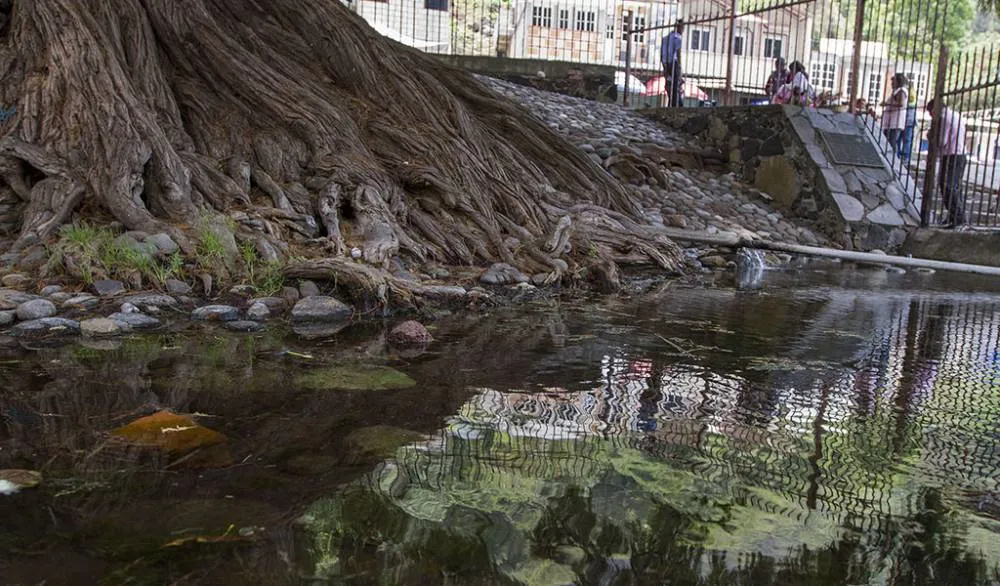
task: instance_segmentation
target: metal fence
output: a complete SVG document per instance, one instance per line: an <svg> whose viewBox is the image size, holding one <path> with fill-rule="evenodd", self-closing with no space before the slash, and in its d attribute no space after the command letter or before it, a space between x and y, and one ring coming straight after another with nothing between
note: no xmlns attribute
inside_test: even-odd
<svg viewBox="0 0 1000 586"><path fill-rule="evenodd" d="M997 99L1000 46L978 41L990 36L969 34L973 31L1000 33L1000 18L976 15L973 0L368 0L349 0L349 4L380 33L428 52L556 61L613 67L621 101L634 107L665 106L667 86L661 66L661 48L679 18L685 22L682 44L684 106L763 104L772 97L764 90L778 57L801 64L815 93L814 106L858 113L903 182L921 187L926 196L915 202L928 226L949 222L941 191L931 121L923 106L935 96L963 115L967 156L962 183L968 225L1000 229L998 211L1000 180L1000 104ZM907 123L899 134L884 132L892 111L887 106L897 74L907 81L908 91Z"/></svg>

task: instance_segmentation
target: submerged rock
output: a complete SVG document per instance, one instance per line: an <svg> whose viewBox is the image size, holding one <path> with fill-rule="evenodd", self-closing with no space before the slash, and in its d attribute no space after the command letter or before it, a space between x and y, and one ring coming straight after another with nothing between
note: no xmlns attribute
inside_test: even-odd
<svg viewBox="0 0 1000 586"><path fill-rule="evenodd" d="M350 318L353 312L350 306L333 297L319 296L311 296L303 299L296 303L291 312L291 318L293 322L326 322L344 320Z"/></svg>
<svg viewBox="0 0 1000 586"><path fill-rule="evenodd" d="M417 383L406 374L387 366L364 364L349 364L317 369L306 372L296 377L296 384L309 390L387 390L408 388L413 386Z"/></svg>
<svg viewBox="0 0 1000 586"><path fill-rule="evenodd" d="M413 320L409 320L398 325L392 329L388 336L389 343L398 346L414 346L425 345L431 342L433 338L426 328L420 323Z"/></svg>
<svg viewBox="0 0 1000 586"><path fill-rule="evenodd" d="M42 478L40 473L32 470L18 469L4 469L0 471L0 495L9 495L14 494L23 489L37 487L41 482Z"/></svg>
<svg viewBox="0 0 1000 586"><path fill-rule="evenodd" d="M143 446L158 448L171 457L180 457L199 449L199 459L187 463L200 467L228 466L232 459L224 445L228 440L227 436L196 423L190 416L177 414L164 410L136 420L125 426L113 430L111 434Z"/></svg>

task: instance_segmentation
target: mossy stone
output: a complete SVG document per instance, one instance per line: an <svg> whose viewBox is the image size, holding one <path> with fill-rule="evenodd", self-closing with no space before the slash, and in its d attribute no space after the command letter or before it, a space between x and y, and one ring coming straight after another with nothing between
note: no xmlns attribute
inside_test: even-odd
<svg viewBox="0 0 1000 586"><path fill-rule="evenodd" d="M386 366L361 364L335 366L313 370L300 375L295 379L298 385L307 389L316 390L387 390L408 388L413 386L417 383L407 375L395 369Z"/></svg>

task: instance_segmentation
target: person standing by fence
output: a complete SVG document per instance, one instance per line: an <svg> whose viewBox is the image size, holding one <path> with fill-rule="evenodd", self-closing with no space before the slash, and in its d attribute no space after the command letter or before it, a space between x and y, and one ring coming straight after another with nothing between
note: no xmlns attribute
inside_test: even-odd
<svg viewBox="0 0 1000 586"><path fill-rule="evenodd" d="M789 81L789 73L784 57L776 57L774 60L774 70L770 75L764 87L764 92L770 102L775 103L775 96L783 85Z"/></svg>
<svg viewBox="0 0 1000 586"><path fill-rule="evenodd" d="M965 198L962 186L967 159L965 146L966 140L965 124L959 113L933 99L926 104L926 110L930 116L939 118L938 124L940 128L936 145L940 160L938 183L945 207L948 211L948 228L959 228L965 224Z"/></svg>
<svg viewBox="0 0 1000 586"><path fill-rule="evenodd" d="M901 157L905 166L909 166L912 157L913 143L917 121L917 97L915 92L911 92L909 96L909 100L907 105L905 125L902 142L902 150Z"/></svg>
<svg viewBox="0 0 1000 586"><path fill-rule="evenodd" d="M898 157L902 158L903 146L903 137L906 124L906 111L909 98L909 92L907 88L907 77L901 73L896 73L892 79L892 92L883 107L884 107L881 126L889 144L889 150Z"/></svg>
<svg viewBox="0 0 1000 586"><path fill-rule="evenodd" d="M662 39L661 46L661 63L664 74L666 91L669 97L668 106L673 107L682 107L681 96L682 72L680 54L683 42L682 36L684 27L683 19L679 19L676 23L674 30Z"/></svg>

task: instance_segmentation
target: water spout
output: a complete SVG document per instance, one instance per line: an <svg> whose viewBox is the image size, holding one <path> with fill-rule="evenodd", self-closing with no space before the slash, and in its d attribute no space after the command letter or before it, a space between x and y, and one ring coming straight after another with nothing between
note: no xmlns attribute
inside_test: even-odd
<svg viewBox="0 0 1000 586"><path fill-rule="evenodd" d="M736 257L736 286L738 290L753 290L762 288L765 265L764 257L760 250L743 247L738 250Z"/></svg>

